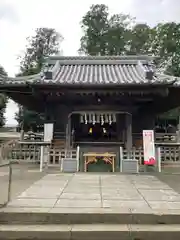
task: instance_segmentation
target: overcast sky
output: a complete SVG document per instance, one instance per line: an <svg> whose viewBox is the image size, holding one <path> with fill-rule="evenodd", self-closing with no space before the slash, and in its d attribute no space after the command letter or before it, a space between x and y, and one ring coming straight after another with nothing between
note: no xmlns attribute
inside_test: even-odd
<svg viewBox="0 0 180 240"><path fill-rule="evenodd" d="M0 64L3 66L10 76L14 76L14 74L18 72L19 64L17 57L24 49L26 44L26 37L32 35L35 28L42 27L50 27L54 28L63 35L64 39L62 46L63 55L77 55L77 51L80 45L81 31L79 21L80 23L82 17L88 10L91 4L99 4L103 3L108 5L111 13L123 13L130 14L136 18L140 22L146 22L152 26L158 22L169 21L180 21L180 0L104 0L103 2L98 0L64 0L66 1L58 0L0 0ZM12 101L8 106L6 114L7 122L9 124L15 124L14 114L17 110L16 106Z"/></svg>

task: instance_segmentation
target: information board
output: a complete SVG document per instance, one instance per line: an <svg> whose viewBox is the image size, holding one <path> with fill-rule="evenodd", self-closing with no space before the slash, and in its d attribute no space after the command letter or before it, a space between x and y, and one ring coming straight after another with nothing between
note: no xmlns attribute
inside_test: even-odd
<svg viewBox="0 0 180 240"><path fill-rule="evenodd" d="M45 123L44 126L44 141L47 142L51 142L53 138L53 123Z"/></svg>

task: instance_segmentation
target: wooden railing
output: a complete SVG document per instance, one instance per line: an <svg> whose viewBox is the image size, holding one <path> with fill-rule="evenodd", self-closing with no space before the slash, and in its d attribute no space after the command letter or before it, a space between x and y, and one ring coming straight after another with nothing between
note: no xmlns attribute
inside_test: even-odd
<svg viewBox="0 0 180 240"><path fill-rule="evenodd" d="M40 161L40 146L35 144L21 144L17 141L13 141L10 143L6 144L6 146L3 146L2 153L2 157L5 159L13 161L21 161L32 162L36 162Z"/></svg>
<svg viewBox="0 0 180 240"><path fill-rule="evenodd" d="M164 142L170 142L174 143L177 142L178 137L176 133L155 133L155 142L158 142L156 143L161 142L161 143Z"/></svg>
<svg viewBox="0 0 180 240"><path fill-rule="evenodd" d="M71 149L73 150L69 151L68 155L67 155L67 151L66 153L65 149L50 149L49 154L49 165L55 165L59 164L60 166L62 159L66 158L66 156L67 156L70 158L76 159L77 157L77 150L75 149Z"/></svg>
<svg viewBox="0 0 180 240"><path fill-rule="evenodd" d="M140 165L143 164L144 160L144 156L143 149L141 148L137 149L133 148L129 153L126 149L123 149L123 153L122 153L123 155L123 159L134 159L138 160Z"/></svg>
<svg viewBox="0 0 180 240"><path fill-rule="evenodd" d="M160 148L161 154L161 161L164 162L180 162L180 147L178 146L168 146L166 147L162 147ZM144 156L143 149L141 148L137 149L133 148L129 153L126 149L123 149L123 159L128 159L130 158L138 160L140 165L143 164L144 160Z"/></svg>
<svg viewBox="0 0 180 240"><path fill-rule="evenodd" d="M40 163L42 155L41 149L41 145L33 143L29 144L23 144L18 142L13 141L3 148L2 153L3 159L11 160L12 161L22 163L22 162L27 163ZM48 145L43 147L46 148L47 155L43 157L47 161L43 161L43 168L46 167L56 166L63 170L62 165L64 159L69 158L67 159L77 160L77 164L78 166L79 155L78 148L76 149L72 149L67 152L65 149L61 149L51 148Z"/></svg>

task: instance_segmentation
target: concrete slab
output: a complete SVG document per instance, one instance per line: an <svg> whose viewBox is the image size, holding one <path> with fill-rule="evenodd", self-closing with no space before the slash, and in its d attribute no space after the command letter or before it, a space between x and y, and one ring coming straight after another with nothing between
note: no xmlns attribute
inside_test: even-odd
<svg viewBox="0 0 180 240"><path fill-rule="evenodd" d="M31 213L46 213L50 212L52 208L50 207L14 207L9 206L5 208L1 208L0 211L0 213L4 212L5 213L28 213L26 212Z"/></svg>
<svg viewBox="0 0 180 240"><path fill-rule="evenodd" d="M166 209L171 210L180 210L180 202L176 202L162 201L148 201L149 204L152 209L157 210L157 209L160 210L166 210L164 209L168 210Z"/></svg>
<svg viewBox="0 0 180 240"><path fill-rule="evenodd" d="M80 200L87 200L85 199L90 200L101 200L101 196L98 192L97 194L95 193L90 194L78 193L62 193L62 196L61 194L60 199L65 199Z"/></svg>
<svg viewBox="0 0 180 240"><path fill-rule="evenodd" d="M101 205L101 201L99 200L88 200L90 199L82 200L80 199L75 201L74 199L59 199L55 205L54 207L57 208L55 207L61 208L59 207L74 208L72 207L77 208L78 206L78 208L82 207L83 208L98 208L102 207Z"/></svg>
<svg viewBox="0 0 180 240"><path fill-rule="evenodd" d="M0 172L0 177L4 176L8 176L10 174L7 172Z"/></svg>
<svg viewBox="0 0 180 240"><path fill-rule="evenodd" d="M109 199L116 200L130 200L128 199L135 200L143 200L143 195L142 197L136 189L126 190L127 189L122 189L120 190L115 194L113 196L111 191L110 193L108 190L104 190L104 192L102 189L102 198L105 200L111 200Z"/></svg>
<svg viewBox="0 0 180 240"><path fill-rule="evenodd" d="M56 198L54 199L30 199L18 198L20 199L16 199L12 201L7 205L10 207L28 207L26 208L31 207L29 208L34 207L41 207L45 208L48 207L52 207L50 208L54 207L55 204L57 200Z"/></svg>
<svg viewBox="0 0 180 240"><path fill-rule="evenodd" d="M94 173L90 174L89 173L63 174L49 174L45 176L40 180L36 182L32 185L15 199L8 204L8 208L26 208L24 209L33 208L33 209L40 208L47 208L52 212L68 211L69 212L77 212L82 208L81 212L90 209L93 209L90 211L99 213L104 211L104 209L111 212L120 212L122 211L134 213L151 213L154 211L160 212L165 211L180 210L180 194L176 192L170 187L156 178L155 176L139 175L131 175L109 174Z"/></svg>
<svg viewBox="0 0 180 240"><path fill-rule="evenodd" d="M150 208L146 202L144 201L135 200L137 201L128 200L130 201L124 200L125 201L121 200L103 200L103 207L108 208L115 208L113 207L118 208L116 207L121 208L129 209L134 208L132 209L137 208L137 209L140 208L145 208L149 209Z"/></svg>
<svg viewBox="0 0 180 240"><path fill-rule="evenodd" d="M176 201L180 202L180 195L172 190L165 190L161 189L153 190L149 191L149 190L140 189L139 191L142 195L146 201L167 201L178 202Z"/></svg>

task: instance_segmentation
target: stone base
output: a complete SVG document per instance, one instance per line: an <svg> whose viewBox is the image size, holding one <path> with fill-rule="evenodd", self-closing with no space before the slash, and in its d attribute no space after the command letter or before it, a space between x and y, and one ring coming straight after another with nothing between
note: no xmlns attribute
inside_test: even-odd
<svg viewBox="0 0 180 240"><path fill-rule="evenodd" d="M56 240L54 239L63 240L69 240L73 239L82 240L108 240L110 239L117 240L121 239L126 240L138 239L149 240L158 240L162 238L164 240L169 240L180 239L180 230L179 225L166 225L166 228L162 225L155 225L157 226L149 225L122 225L116 224L112 225L102 224L90 224L88 225L84 224L82 225L49 225L48 227L45 225L18 225L0 226L0 239L7 240L14 240L21 239L26 240L30 239L43 240Z"/></svg>

